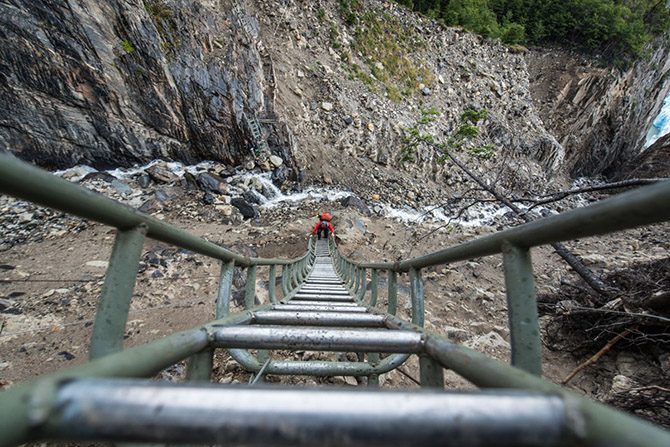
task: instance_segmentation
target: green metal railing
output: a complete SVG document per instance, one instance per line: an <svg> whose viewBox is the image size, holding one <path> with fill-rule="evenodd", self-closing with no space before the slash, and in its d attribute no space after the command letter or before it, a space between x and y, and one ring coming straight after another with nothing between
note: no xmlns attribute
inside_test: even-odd
<svg viewBox="0 0 670 447"><path fill-rule="evenodd" d="M118 231L98 307L90 346L91 362L13 386L0 394L0 446L9 446L39 439L68 439L59 429L62 419L57 397L66 385L87 377L151 377L161 370L189 358L187 378L192 381L208 381L211 374L214 348L225 348L248 370L256 374L367 375L371 386L378 385L378 376L402 364L412 352L419 355L421 384L426 387L444 388L443 369L450 369L480 387L530 390L561 397L570 426L562 445L670 446L670 434L659 427L592 401L538 377L541 373L541 351L530 249L539 245L611 232L670 220L670 182L662 183L635 190L590 206L533 222L430 254L395 263L357 263L346 257L332 243L330 248L335 268L357 302L367 306L368 311L382 315L387 329L420 335L418 344L384 357L372 349L367 362L291 361L270 360L261 349L257 353L216 342L222 328L252 324L256 313L291 300L307 277L315 260L315 242L310 238L305 255L291 260L253 258L245 257L58 178L6 154L0 154L0 192L115 227ZM123 350L123 336L143 244L146 238L159 240L220 260L221 266L215 321L136 347ZM422 269L498 253L503 255L512 350L512 366L424 331L424 295ZM237 267L246 269L244 312L229 314L233 271ZM411 309L411 323L395 317L398 307L398 277L409 274ZM269 267L269 305L255 306L255 286L259 267ZM381 275L386 275L388 289L386 310L379 310L379 284ZM281 265L281 300L274 286Z"/></svg>

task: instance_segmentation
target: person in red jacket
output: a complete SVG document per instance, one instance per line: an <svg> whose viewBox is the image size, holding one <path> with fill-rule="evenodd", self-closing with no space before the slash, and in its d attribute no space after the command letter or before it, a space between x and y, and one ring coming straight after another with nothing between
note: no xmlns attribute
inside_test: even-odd
<svg viewBox="0 0 670 447"><path fill-rule="evenodd" d="M320 241L322 234L326 240L328 238L330 233L334 234L334 229L330 221L331 216L330 213L323 213L318 216L319 218L311 233L312 235L317 234L317 237Z"/></svg>

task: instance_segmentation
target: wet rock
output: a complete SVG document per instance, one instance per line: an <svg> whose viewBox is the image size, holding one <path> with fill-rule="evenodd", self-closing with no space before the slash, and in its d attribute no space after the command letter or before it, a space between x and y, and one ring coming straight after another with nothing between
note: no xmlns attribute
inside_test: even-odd
<svg viewBox="0 0 670 447"><path fill-rule="evenodd" d="M344 207L350 207L355 209L368 216L371 215L371 211L365 203L360 197L353 195L340 199L340 204Z"/></svg>
<svg viewBox="0 0 670 447"><path fill-rule="evenodd" d="M204 194L202 199L203 203L208 204L206 205L211 205L215 203L215 196L208 192Z"/></svg>
<svg viewBox="0 0 670 447"><path fill-rule="evenodd" d="M288 180L289 176L289 169L285 165L280 167L279 167L272 172L271 178L273 182L276 186L280 187Z"/></svg>
<svg viewBox="0 0 670 447"><path fill-rule="evenodd" d="M178 177L173 173L165 166L161 163L158 163L148 168L144 171L151 177L151 179L158 183L171 183L177 181Z"/></svg>
<svg viewBox="0 0 670 447"><path fill-rule="evenodd" d="M144 173L143 173L138 176L136 180L138 184L141 188L147 188L151 183L151 178L148 174Z"/></svg>
<svg viewBox="0 0 670 447"><path fill-rule="evenodd" d="M261 203L260 197L255 193L250 190L243 193L242 198L248 203L257 205Z"/></svg>
<svg viewBox="0 0 670 447"><path fill-rule="evenodd" d="M256 218L259 215L257 209L251 204L242 198L235 198L231 200L231 204L240 211L241 215L246 219Z"/></svg>
<svg viewBox="0 0 670 447"><path fill-rule="evenodd" d="M199 173L196 177L196 181L198 185L202 190L210 192L217 194L225 194L228 190L227 184L224 179L215 174L207 173Z"/></svg>
<svg viewBox="0 0 670 447"><path fill-rule="evenodd" d="M81 182L94 181L100 181L110 183L118 179L112 175L106 172L102 171L92 172L86 175L82 178Z"/></svg>

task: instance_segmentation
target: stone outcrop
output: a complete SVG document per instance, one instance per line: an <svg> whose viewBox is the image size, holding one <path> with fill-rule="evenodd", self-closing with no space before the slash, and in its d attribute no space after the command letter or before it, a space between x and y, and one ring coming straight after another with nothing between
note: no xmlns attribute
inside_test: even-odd
<svg viewBox="0 0 670 447"><path fill-rule="evenodd" d="M534 97L546 125L564 147L566 154L565 167L574 177L602 175L616 177L623 166L642 152L648 130L661 108L664 100L670 89L670 33L653 44L652 53L644 57L627 69L603 68L603 63L595 63L583 56L569 55L564 51L558 50L551 51L541 50L535 51L528 57Z"/></svg>
<svg viewBox="0 0 670 447"><path fill-rule="evenodd" d="M261 56L257 22L230 1L160 0L51 0L35 1L9 0L0 5L0 118L0 146L30 161L49 167L65 167L80 163L101 167L127 165L156 158L166 158L191 162L208 159L237 163L253 155L258 146L246 119L273 110L267 102L267 70ZM293 166L290 150L281 136L270 139L270 150Z"/></svg>

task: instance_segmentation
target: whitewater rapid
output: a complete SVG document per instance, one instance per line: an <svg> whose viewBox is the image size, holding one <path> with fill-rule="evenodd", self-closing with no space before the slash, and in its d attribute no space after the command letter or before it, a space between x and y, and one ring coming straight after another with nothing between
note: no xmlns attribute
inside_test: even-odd
<svg viewBox="0 0 670 447"><path fill-rule="evenodd" d="M271 173L259 173L249 172L230 176L225 179L233 196L240 196L248 190L257 198L261 208L271 208L279 206L291 206L306 201L318 202L325 201L336 201L355 195L353 192L339 189L312 186L299 191L284 193L272 182ZM397 207L381 202L371 202L370 207L377 215L406 223L435 222L464 227L478 227L488 225L496 225L501 218L512 210L503 205L494 203L479 203L466 210L460 216L447 212L438 204L426 206L416 209L409 206ZM120 180L127 180L142 173L148 168L158 163L163 163L172 173L181 178L187 172L193 175L206 172L219 164L211 161L204 161L194 165L185 165L179 162L163 162L155 160L145 165L128 168L118 168L104 172ZM55 172L55 175L67 177L71 181L79 181L87 175L99 171L89 166L80 165L72 168ZM539 207L536 212L542 214L556 214L553 210Z"/></svg>
<svg viewBox="0 0 670 447"><path fill-rule="evenodd" d="M662 108L659 114L654 121L647 135L645 146L645 148L650 146L660 138L670 132L670 92L664 100Z"/></svg>

